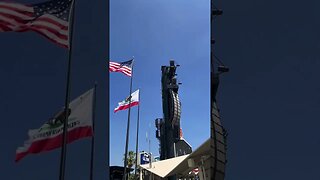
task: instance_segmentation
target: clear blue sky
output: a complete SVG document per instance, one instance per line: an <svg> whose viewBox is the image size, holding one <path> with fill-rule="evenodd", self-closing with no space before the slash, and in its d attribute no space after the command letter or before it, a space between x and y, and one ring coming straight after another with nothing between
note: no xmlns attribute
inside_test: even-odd
<svg viewBox="0 0 320 180"><path fill-rule="evenodd" d="M139 149L148 151L148 144L146 140L146 131L151 139L151 152L155 155L159 155L158 147L159 143L155 136L155 130L154 121L156 118L163 117L162 107L161 84L161 65L169 65L169 60L173 59L181 66L177 69L178 79L182 84L179 90L180 99L182 104L181 125L185 139L195 148L205 141L209 136L209 101L209 74L210 70L209 63L209 12L208 1L173 1L167 0L155 1L139 0L126 2L122 1L111 1L110 6L110 59L114 61L123 61L128 60L134 56L135 60L134 69L133 90L140 88L141 97L140 116L140 120ZM129 95L129 88L130 78L118 73L110 73L110 80L110 165L124 165L122 160L124 152L127 117L127 111L121 111L114 114L112 112L118 102L122 100ZM129 150L135 150L136 129L137 115L137 107L133 107L131 117Z"/></svg>

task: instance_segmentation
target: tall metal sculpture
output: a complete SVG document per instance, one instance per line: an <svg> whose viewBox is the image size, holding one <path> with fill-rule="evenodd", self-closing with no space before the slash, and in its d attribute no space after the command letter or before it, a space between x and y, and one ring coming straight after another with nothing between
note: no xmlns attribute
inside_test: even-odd
<svg viewBox="0 0 320 180"><path fill-rule="evenodd" d="M181 104L178 92L179 88L179 84L176 77L176 70L179 65L176 65L172 59L169 66L161 66L162 76L161 80L162 90L162 98L163 114L163 118L159 118L155 120L155 124L157 129L156 132L156 137L160 140L159 148L160 156L160 160L163 160L191 153L192 151L191 147L181 136L180 120L181 110ZM174 175L173 177L169 177L169 179L175 179Z"/></svg>
<svg viewBox="0 0 320 180"><path fill-rule="evenodd" d="M214 62L215 56L213 52L213 46L215 42L213 35L213 21L215 16L222 15L222 10L217 9L213 4L213 0L211 0L211 63L211 109L211 123L210 121L211 126L210 139L211 139L210 144L211 153L210 154L210 167L208 175L207 179L218 180L224 180L225 175L226 163L226 153L227 147L226 142L227 132L223 127L221 123L221 118L217 104L216 97L219 84L219 78L220 74L229 70L228 68L223 65L218 67L217 70L218 72L215 71Z"/></svg>
<svg viewBox="0 0 320 180"><path fill-rule="evenodd" d="M219 81L219 77L218 73L214 74L213 75L213 81L211 85L211 93L212 97L211 104L211 131L210 136L211 140L210 167L210 175L209 179L218 180L223 180L225 175L226 161L226 157L227 143L226 141L227 133L221 123L221 118L219 110L215 96L217 92Z"/></svg>
<svg viewBox="0 0 320 180"><path fill-rule="evenodd" d="M180 125L181 105L178 93L179 86L177 82L176 75L176 70L177 66L174 61L170 60L170 66L161 66L162 76L161 80L162 88L162 102L164 117L161 119L156 119L157 137L160 141L160 159L162 160L175 157L176 155L175 148L175 144L180 138Z"/></svg>

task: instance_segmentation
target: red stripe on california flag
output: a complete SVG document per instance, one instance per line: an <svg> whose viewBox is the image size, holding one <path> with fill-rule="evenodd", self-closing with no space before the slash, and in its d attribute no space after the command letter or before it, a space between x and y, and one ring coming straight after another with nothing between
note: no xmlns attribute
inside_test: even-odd
<svg viewBox="0 0 320 180"><path fill-rule="evenodd" d="M120 110L124 110L130 108L128 107L132 107L140 104L139 103L138 101L134 101L136 102L132 102L132 103L121 106L120 106L114 110L114 113Z"/></svg>
<svg viewBox="0 0 320 180"><path fill-rule="evenodd" d="M16 153L16 156L15 161L17 162L27 155L30 154L36 154L41 152L48 151L61 147L62 141L62 132L61 134L53 138L50 138L37 141L33 142L27 151L18 153ZM86 126L88 127L82 127L76 128L72 130L68 131L67 142L68 144L74 141L82 138L89 137L93 135L92 127L90 126Z"/></svg>

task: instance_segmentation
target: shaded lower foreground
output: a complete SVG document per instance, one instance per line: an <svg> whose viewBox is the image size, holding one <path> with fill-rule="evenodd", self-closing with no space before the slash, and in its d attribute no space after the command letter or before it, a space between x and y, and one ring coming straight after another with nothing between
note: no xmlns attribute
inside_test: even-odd
<svg viewBox="0 0 320 180"><path fill-rule="evenodd" d="M110 166L110 180L122 180L123 178L124 171L124 167L120 166ZM130 168L127 168L127 172L130 172L134 170L132 168L128 169Z"/></svg>

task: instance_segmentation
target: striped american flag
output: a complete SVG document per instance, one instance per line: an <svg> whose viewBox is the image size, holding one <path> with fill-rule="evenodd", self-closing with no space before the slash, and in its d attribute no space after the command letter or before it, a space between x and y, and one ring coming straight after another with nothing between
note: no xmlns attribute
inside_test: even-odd
<svg viewBox="0 0 320 180"><path fill-rule="evenodd" d="M122 62L111 62L110 60L109 65L109 71L112 72L121 72L126 75L130 77L132 76L132 70L133 60L128 60L130 61Z"/></svg>
<svg viewBox="0 0 320 180"><path fill-rule="evenodd" d="M199 168L196 168L192 170L192 174L193 172L196 176L199 172Z"/></svg>
<svg viewBox="0 0 320 180"><path fill-rule="evenodd" d="M51 41L68 49L69 45L69 14L72 2L72 0L52 0L42 3L34 4L30 5L26 5L18 3L10 2L0 2L0 32L4 32L11 31L18 32L33 31L37 32L46 37Z"/></svg>

